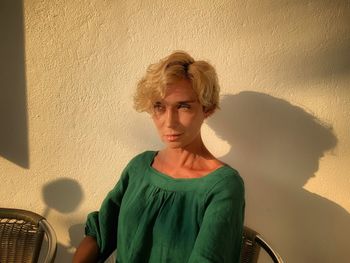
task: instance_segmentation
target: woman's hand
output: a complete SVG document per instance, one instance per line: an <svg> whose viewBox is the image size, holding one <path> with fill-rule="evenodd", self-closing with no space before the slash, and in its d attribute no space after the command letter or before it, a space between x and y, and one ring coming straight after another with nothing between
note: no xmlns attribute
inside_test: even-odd
<svg viewBox="0 0 350 263"><path fill-rule="evenodd" d="M86 236L82 241L76 251L73 258L73 263L95 263L97 262L99 253L99 249L95 238L88 236Z"/></svg>

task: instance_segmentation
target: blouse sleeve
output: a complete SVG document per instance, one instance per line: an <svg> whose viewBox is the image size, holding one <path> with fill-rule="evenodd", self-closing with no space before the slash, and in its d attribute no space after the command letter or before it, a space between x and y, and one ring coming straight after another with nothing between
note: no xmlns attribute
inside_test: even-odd
<svg viewBox="0 0 350 263"><path fill-rule="evenodd" d="M88 215L87 220L85 227L85 235L93 237L96 239L99 250L99 258L102 262L108 258L112 252L116 249L117 245L117 232L119 212L121 204L122 199L127 187L128 183L128 166L124 170L122 174L120 179L114 188L108 193L101 206L99 211L92 212Z"/></svg>
<svg viewBox="0 0 350 263"><path fill-rule="evenodd" d="M236 263L240 262L240 253L242 241L244 214L245 201L244 200L244 186L243 181L237 174L224 179L217 183L208 194L204 205L205 209L203 220L189 261L191 263Z"/></svg>

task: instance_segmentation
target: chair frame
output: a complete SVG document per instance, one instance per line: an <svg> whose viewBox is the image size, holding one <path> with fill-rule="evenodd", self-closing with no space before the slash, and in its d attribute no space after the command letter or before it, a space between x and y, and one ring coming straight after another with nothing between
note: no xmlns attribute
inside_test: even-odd
<svg viewBox="0 0 350 263"><path fill-rule="evenodd" d="M275 263L283 263L283 259L281 257L268 243L259 233L252 229L244 225L243 242L242 249L241 262L248 263L255 263L259 260L258 259L261 247L262 248L266 251L273 261Z"/></svg>
<svg viewBox="0 0 350 263"><path fill-rule="evenodd" d="M0 224L14 225L18 221L24 221L36 226L37 228L36 232L38 236L35 245L33 255L33 262L37 262L40 252L44 238L44 234L46 235L47 243L47 252L44 258L44 263L53 263L56 255L57 247L57 240L55 232L52 227L44 217L31 211L21 209L5 208L0 208ZM3 233L0 233L0 242L2 237L1 234ZM0 252L1 255L1 249Z"/></svg>

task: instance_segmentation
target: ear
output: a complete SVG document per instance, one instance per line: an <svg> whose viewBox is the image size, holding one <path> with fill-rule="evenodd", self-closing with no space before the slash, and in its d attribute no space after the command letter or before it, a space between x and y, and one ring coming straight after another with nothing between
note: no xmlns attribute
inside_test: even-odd
<svg viewBox="0 0 350 263"><path fill-rule="evenodd" d="M206 108L207 107L203 107L204 117L207 118L213 114L215 110Z"/></svg>

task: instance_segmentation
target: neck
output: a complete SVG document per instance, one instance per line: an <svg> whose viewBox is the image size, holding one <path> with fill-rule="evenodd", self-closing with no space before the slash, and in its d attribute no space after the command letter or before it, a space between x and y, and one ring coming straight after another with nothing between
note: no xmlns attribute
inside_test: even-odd
<svg viewBox="0 0 350 263"><path fill-rule="evenodd" d="M193 167L195 163L198 163L198 161L209 160L215 159L213 155L209 151L204 144L200 137L199 140L194 144L189 145L185 147L179 148L172 148L168 147L160 151L159 156L165 163L171 162L174 166L179 167Z"/></svg>
<svg viewBox="0 0 350 263"><path fill-rule="evenodd" d="M224 164L216 159L208 150L205 146L201 139L196 141L196 142L189 146L180 148L172 148L168 147L160 151L155 158L152 166L157 170L175 178L197 178L207 174L215 170Z"/></svg>

